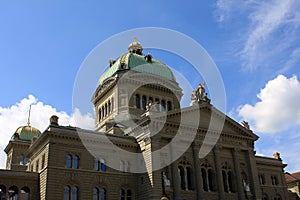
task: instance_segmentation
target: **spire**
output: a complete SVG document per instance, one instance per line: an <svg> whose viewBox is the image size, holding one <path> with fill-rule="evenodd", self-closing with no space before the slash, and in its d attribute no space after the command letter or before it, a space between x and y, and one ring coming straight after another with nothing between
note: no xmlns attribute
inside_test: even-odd
<svg viewBox="0 0 300 200"><path fill-rule="evenodd" d="M33 105L30 105L28 116L28 120L27 125L30 126L30 120L31 106Z"/></svg>

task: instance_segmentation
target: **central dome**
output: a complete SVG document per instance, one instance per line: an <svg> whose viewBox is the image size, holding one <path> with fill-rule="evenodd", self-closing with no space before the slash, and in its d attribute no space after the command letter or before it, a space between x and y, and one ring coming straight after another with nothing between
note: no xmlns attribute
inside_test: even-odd
<svg viewBox="0 0 300 200"><path fill-rule="evenodd" d="M140 43L135 41L129 45L128 50L129 52L121 56L115 61L111 60L110 63L110 68L106 70L99 80L98 83L100 85L107 79L115 75L116 72L120 70L133 70L138 72L147 73L153 74L164 78L171 81L176 81L176 79L171 69L164 63L160 61L153 58L150 54L145 55L142 55L142 51L143 49Z"/></svg>

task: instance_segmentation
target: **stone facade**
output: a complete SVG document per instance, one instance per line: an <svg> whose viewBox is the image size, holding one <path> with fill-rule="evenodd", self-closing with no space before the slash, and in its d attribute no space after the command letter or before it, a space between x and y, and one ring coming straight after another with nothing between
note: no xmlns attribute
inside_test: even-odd
<svg viewBox="0 0 300 200"><path fill-rule="evenodd" d="M95 131L91 131L69 126L60 126L56 118L51 117L51 124L42 134L29 140L15 137L10 140L5 150L7 154L7 170L0 170L0 200L12 198L49 200L66 199L108 199L135 200L163 199L184 200L207 199L214 200L251 199L266 200L270 199L283 200L288 198L287 186L284 176L284 165L279 154L273 158L255 156L254 144L258 137L246 126L238 123L215 108L207 97L203 95L189 107L182 108L179 103L183 93L172 73L164 64L153 59L151 55L143 57L141 45L136 41L129 46L129 53L121 56L119 61L110 61L111 66L101 78L92 99L95 109ZM223 123L221 134L217 133L214 128L210 128L210 123L213 119ZM141 59L146 59L151 70L132 65L142 63ZM161 70L158 74L151 69ZM203 150L207 149L206 153L201 156ZM178 134L180 139L176 140Z"/></svg>

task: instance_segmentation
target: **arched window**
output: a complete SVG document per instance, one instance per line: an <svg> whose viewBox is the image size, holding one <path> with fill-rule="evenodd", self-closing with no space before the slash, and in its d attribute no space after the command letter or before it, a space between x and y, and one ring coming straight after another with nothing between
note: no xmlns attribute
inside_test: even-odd
<svg viewBox="0 0 300 200"><path fill-rule="evenodd" d="M106 167L105 160L104 159L100 159L100 168L102 172L105 172L106 171Z"/></svg>
<svg viewBox="0 0 300 200"><path fill-rule="evenodd" d="M73 186L72 191L72 200L78 200L78 187L77 186Z"/></svg>
<svg viewBox="0 0 300 200"><path fill-rule="evenodd" d="M36 163L36 170L34 171L38 172L39 170L39 160L37 160Z"/></svg>
<svg viewBox="0 0 300 200"><path fill-rule="evenodd" d="M120 200L125 200L125 191L126 190L122 189L120 191Z"/></svg>
<svg viewBox="0 0 300 200"><path fill-rule="evenodd" d="M271 176L271 181L272 185L278 185L278 180L277 176Z"/></svg>
<svg viewBox="0 0 300 200"><path fill-rule="evenodd" d="M100 107L99 112L99 116L98 114L99 122L102 118L102 112Z"/></svg>
<svg viewBox="0 0 300 200"><path fill-rule="evenodd" d="M45 166L45 154L43 154L41 162L41 168L42 170Z"/></svg>
<svg viewBox="0 0 300 200"><path fill-rule="evenodd" d="M96 187L94 187L93 190L93 200L99 200L99 189Z"/></svg>
<svg viewBox="0 0 300 200"><path fill-rule="evenodd" d="M143 95L142 98L142 107L145 111L146 109L147 103L147 99L145 95Z"/></svg>
<svg viewBox="0 0 300 200"><path fill-rule="evenodd" d="M25 164L24 161L24 155L22 153L20 156L20 165L24 165Z"/></svg>
<svg viewBox="0 0 300 200"><path fill-rule="evenodd" d="M65 186L64 189L64 200L70 200L71 198L71 191L70 186Z"/></svg>
<svg viewBox="0 0 300 200"><path fill-rule="evenodd" d="M216 190L214 188L214 179L212 167L206 162L201 165L201 170L203 186L203 190L206 191L212 191Z"/></svg>
<svg viewBox="0 0 300 200"><path fill-rule="evenodd" d="M8 190L8 192L9 200L17 200L18 198L18 187L16 186L11 186Z"/></svg>
<svg viewBox="0 0 300 200"><path fill-rule="evenodd" d="M106 191L106 189L105 188L101 188L100 195L101 199L100 197L100 200L106 200L107 199L106 194L107 196Z"/></svg>
<svg viewBox="0 0 300 200"><path fill-rule="evenodd" d="M109 99L108 104L108 112L110 115L111 111L111 101Z"/></svg>
<svg viewBox="0 0 300 200"><path fill-rule="evenodd" d="M74 157L74 168L77 169L79 168L79 157L80 156L76 155Z"/></svg>
<svg viewBox="0 0 300 200"><path fill-rule="evenodd" d="M66 156L66 167L68 168L72 168L72 155L68 154Z"/></svg>
<svg viewBox="0 0 300 200"><path fill-rule="evenodd" d="M111 98L111 111L115 110L114 109L114 98Z"/></svg>
<svg viewBox="0 0 300 200"><path fill-rule="evenodd" d="M97 159L95 159L94 162L94 170L99 171L100 167L100 161Z"/></svg>
<svg viewBox="0 0 300 200"><path fill-rule="evenodd" d="M140 95L138 94L135 95L136 108L141 108L140 103Z"/></svg>
<svg viewBox="0 0 300 200"><path fill-rule="evenodd" d="M222 167L222 175L223 181L224 191L228 193L231 192L236 192L234 178L233 172L231 170L227 162L225 162Z"/></svg>
<svg viewBox="0 0 300 200"><path fill-rule="evenodd" d="M185 190L185 175L183 166L178 166L178 172L180 184L180 188L183 190Z"/></svg>
<svg viewBox="0 0 300 200"><path fill-rule="evenodd" d="M162 111L165 111L166 109L166 101L165 100L161 100L161 107Z"/></svg>
<svg viewBox="0 0 300 200"><path fill-rule="evenodd" d="M173 110L172 109L172 105L171 101L167 101L167 111Z"/></svg>
<svg viewBox="0 0 300 200"><path fill-rule="evenodd" d="M229 189L228 187L229 192L235 192L234 177L232 171L228 171L228 183Z"/></svg>
<svg viewBox="0 0 300 200"><path fill-rule="evenodd" d="M203 189L204 191L208 191L207 176L206 171L203 167L201 170L202 177L203 187Z"/></svg>
<svg viewBox="0 0 300 200"><path fill-rule="evenodd" d="M126 197L127 199L125 200L131 200L132 198L132 194L130 189L128 189L127 192Z"/></svg>
<svg viewBox="0 0 300 200"><path fill-rule="evenodd" d="M259 183L262 185L266 184L265 183L265 178L264 174L260 174L259 177Z"/></svg>
<svg viewBox="0 0 300 200"><path fill-rule="evenodd" d="M105 105L105 116L108 116L108 106L106 102Z"/></svg>
<svg viewBox="0 0 300 200"><path fill-rule="evenodd" d="M22 187L20 192L21 194L20 195L20 199L29 200L30 200L30 188L26 186Z"/></svg>
<svg viewBox="0 0 300 200"><path fill-rule="evenodd" d="M191 167L187 166L189 167L186 167L186 174L187 188L188 190L192 190L193 189L192 186L192 171Z"/></svg>
<svg viewBox="0 0 300 200"><path fill-rule="evenodd" d="M209 191L215 191L214 186L214 182L213 184L214 178L213 170L212 169L208 169L208 181Z"/></svg>
<svg viewBox="0 0 300 200"><path fill-rule="evenodd" d="M0 185L0 200L5 200L6 198L6 187L4 185Z"/></svg>
<svg viewBox="0 0 300 200"><path fill-rule="evenodd" d="M103 105L102 107L102 119L104 119L105 115L105 110Z"/></svg>
<svg viewBox="0 0 300 200"><path fill-rule="evenodd" d="M227 175L226 171L224 170L222 170L222 175L223 181L224 191L228 193L229 192L228 188Z"/></svg>
<svg viewBox="0 0 300 200"><path fill-rule="evenodd" d="M150 96L149 99L149 104L150 102L153 103L153 97Z"/></svg>

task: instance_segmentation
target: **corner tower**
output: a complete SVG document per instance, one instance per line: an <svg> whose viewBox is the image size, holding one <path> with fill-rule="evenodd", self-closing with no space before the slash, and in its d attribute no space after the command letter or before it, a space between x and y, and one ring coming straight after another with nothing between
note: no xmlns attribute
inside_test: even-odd
<svg viewBox="0 0 300 200"><path fill-rule="evenodd" d="M176 109L180 109L180 102L182 95L182 89L180 88L172 71L166 64L154 58L150 54L144 55L142 46L134 37L134 41L128 46L128 52L122 55L117 60L110 60L108 69L103 73L98 82L97 88L92 98L95 110L95 130L117 134L124 134L124 130L132 124L137 122L141 119L141 115L146 112L147 109L155 110L157 112L165 112Z"/></svg>

